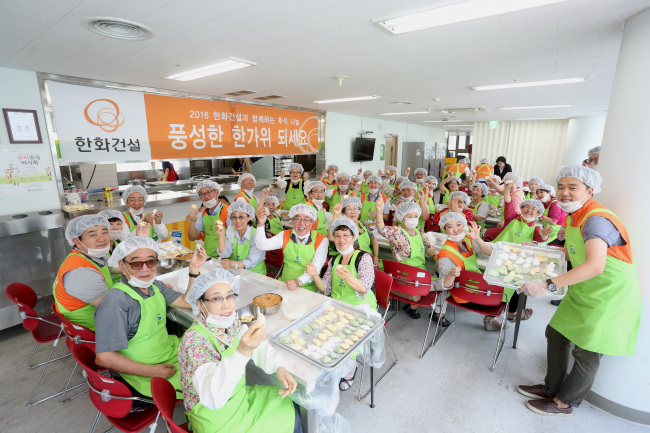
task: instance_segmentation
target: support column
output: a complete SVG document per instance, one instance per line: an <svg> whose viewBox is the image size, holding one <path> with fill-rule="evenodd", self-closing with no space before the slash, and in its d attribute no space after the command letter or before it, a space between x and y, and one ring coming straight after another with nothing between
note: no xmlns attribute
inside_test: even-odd
<svg viewBox="0 0 650 433"><path fill-rule="evenodd" d="M588 150L596 146L601 145L606 121L606 115L592 116L570 118L567 132L566 145L565 151L562 160L562 165L576 164L580 165L585 158L586 160Z"/></svg>

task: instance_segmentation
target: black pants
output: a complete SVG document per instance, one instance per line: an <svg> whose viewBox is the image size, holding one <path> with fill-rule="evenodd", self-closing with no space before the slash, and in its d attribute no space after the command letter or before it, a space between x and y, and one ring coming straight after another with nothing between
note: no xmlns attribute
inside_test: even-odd
<svg viewBox="0 0 650 433"><path fill-rule="evenodd" d="M571 370L567 376L569 357L572 342L548 324L545 334L547 339L547 360L548 364L545 385L548 394L556 397L564 403L573 406L579 406L588 393L592 386L599 366L600 360L603 355L583 349L576 345L572 351L575 362Z"/></svg>
<svg viewBox="0 0 650 433"><path fill-rule="evenodd" d="M154 405L152 397L144 395L139 392L133 387L122 377L116 372L110 371L111 377L116 380L124 384L130 391L132 396L135 397L150 400L153 402L150 403L138 400L132 400L132 408L145 408L151 406L153 403Z"/></svg>

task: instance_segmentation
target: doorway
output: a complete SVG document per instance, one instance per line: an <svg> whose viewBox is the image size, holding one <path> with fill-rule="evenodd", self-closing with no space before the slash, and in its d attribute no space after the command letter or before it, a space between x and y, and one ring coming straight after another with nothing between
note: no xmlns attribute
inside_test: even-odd
<svg viewBox="0 0 650 433"><path fill-rule="evenodd" d="M386 138L385 147L385 167L389 166L393 166L397 167L398 143L398 135L391 134L390 138Z"/></svg>

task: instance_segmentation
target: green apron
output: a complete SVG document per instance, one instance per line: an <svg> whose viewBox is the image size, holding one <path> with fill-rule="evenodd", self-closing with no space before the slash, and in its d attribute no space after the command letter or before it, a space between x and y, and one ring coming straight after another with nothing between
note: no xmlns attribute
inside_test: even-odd
<svg viewBox="0 0 650 433"><path fill-rule="evenodd" d="M369 187L367 185L365 180L361 182L361 186L360 189L363 194L368 194L369 190Z"/></svg>
<svg viewBox="0 0 650 433"><path fill-rule="evenodd" d="M474 206L470 201L470 205L468 207L472 212L475 215L477 215L477 211L481 204L487 200L483 199L476 205ZM482 221L478 223L482 230L483 228L484 230L486 224L485 219L484 217Z"/></svg>
<svg viewBox="0 0 650 433"><path fill-rule="evenodd" d="M500 241L520 244L523 242L532 242L534 238L534 234L536 225L529 226L518 217L510 222L499 234L492 242L495 243Z"/></svg>
<svg viewBox="0 0 650 433"><path fill-rule="evenodd" d="M488 204L489 205L493 205L499 208L500 198L502 196L498 195L489 195L488 193L488 195L484 197L484 199Z"/></svg>
<svg viewBox="0 0 650 433"><path fill-rule="evenodd" d="M274 235L276 235L284 230L281 219L277 214L275 214L275 218L269 219L271 218L266 218L269 223L269 227L270 227L269 231Z"/></svg>
<svg viewBox="0 0 650 433"><path fill-rule="evenodd" d="M556 224L552 224L542 220L543 226L543 228L550 226L554 227L552 232L549 236L548 241L543 245L545 245L551 242L557 238L557 235L561 227L561 225ZM549 210L552 204L558 200L554 199L551 199L551 201L547 207L546 207L544 212L543 215L548 217L549 213Z"/></svg>
<svg viewBox="0 0 650 433"><path fill-rule="evenodd" d="M122 273L117 273L119 274L112 275L112 280L113 284L118 283L122 276ZM120 242L116 240L115 242L114 240L113 250L114 252L114 249ZM110 256L112 255L112 251L109 255Z"/></svg>
<svg viewBox="0 0 650 433"><path fill-rule="evenodd" d="M278 392L280 388L276 386L268 386L260 385L246 386L246 377L245 372L236 385L232 395L224 406L215 410L206 408L199 402L189 411L184 413L188 421L190 430L200 433L251 433L264 432L293 433L295 420L295 413L292 400L288 398L282 399ZM194 323L189 329L193 330L204 336L218 351L217 337L200 324ZM239 338L235 337L234 343L220 354L222 360L233 356L239 344Z"/></svg>
<svg viewBox="0 0 650 433"><path fill-rule="evenodd" d="M358 298L355 290L351 287L342 279L338 276L335 270L340 263L341 259L340 253L334 260L332 271L332 283L331 297L346 303L354 305L367 304L373 309L377 310L377 303L375 295L373 291L369 289L363 299ZM362 252L357 249L352 256L348 265L341 265L346 267L355 278L359 278L355 265L357 257Z"/></svg>
<svg viewBox="0 0 650 433"><path fill-rule="evenodd" d="M124 216L128 224L129 228L131 232L134 232L137 226L137 223L135 223L129 211L123 213ZM155 233L153 229L153 225L150 225L149 230L149 234L147 235L155 241L158 241L159 239L157 235ZM147 213L143 213L142 218L146 217L148 215Z"/></svg>
<svg viewBox="0 0 650 433"><path fill-rule="evenodd" d="M425 270L425 257L424 244L420 234L416 229L416 234L412 236L403 228L400 228L406 236L409 242L411 249L411 254L408 258L403 260L401 263L408 265L417 267Z"/></svg>
<svg viewBox="0 0 650 433"><path fill-rule="evenodd" d="M371 201L366 193L365 197L362 197L362 205L359 216L359 220L363 222L368 220L372 220L376 221L376 218L371 218L367 215L371 212L377 212L376 208L375 201ZM379 215L383 218L383 212ZM378 193L378 199L381 193Z"/></svg>
<svg viewBox="0 0 650 433"><path fill-rule="evenodd" d="M117 352L136 362L149 365L164 364L173 364L176 369L175 375L168 379L177 391L177 398L182 399L178 360L177 355L179 341L177 336L168 334L166 327L166 304L165 299L156 286L152 286L155 295L145 299L140 296L130 287L123 283L116 283L112 288L121 290L138 302L141 309L141 316L139 326L135 335L128 343L128 348ZM146 396L151 396L151 378L142 376L119 373L127 382L140 393Z"/></svg>
<svg viewBox="0 0 650 433"><path fill-rule="evenodd" d="M333 194L329 202L329 206L331 211L333 211L334 206L340 202L342 200L343 196L344 195L340 194L338 189L339 188L335 189Z"/></svg>
<svg viewBox="0 0 650 433"><path fill-rule="evenodd" d="M451 193L448 189L447 191L443 192L442 195L443 197L442 204L446 204L449 202Z"/></svg>
<svg viewBox="0 0 650 433"><path fill-rule="evenodd" d="M315 229L319 234L320 232L323 236L327 237L327 222L325 210L321 207L319 211L316 206L309 203L306 203L316 211L317 215L317 225Z"/></svg>
<svg viewBox="0 0 650 433"><path fill-rule="evenodd" d="M306 199L304 195L303 188L303 181L301 178L296 189L291 179L287 180L288 184L288 188L286 189L285 200L282 207L283 210L290 210L294 205L298 204L302 204L306 203Z"/></svg>
<svg viewBox="0 0 650 433"><path fill-rule="evenodd" d="M56 298L56 291L55 289L57 282L56 278L53 285L53 296L59 311L63 314L64 317L74 323L78 324L87 328L94 332L95 328L94 314L96 309L96 306L89 303L83 307L72 311L67 310ZM107 265L100 267L95 263L83 254L72 252L68 256L76 255L88 261L94 269L101 273L105 280L108 290L113 286L114 282ZM120 273L117 277L121 277Z"/></svg>
<svg viewBox="0 0 650 433"><path fill-rule="evenodd" d="M245 244L239 244L236 238L237 234L234 234L232 242L233 243L232 252L231 257L230 255L229 260L236 261L241 261L245 259L249 256L250 252L250 244L256 230L255 228L251 227L250 238L246 240ZM267 271L266 264L264 260L260 260L256 265L248 270L266 276Z"/></svg>
<svg viewBox="0 0 650 433"><path fill-rule="evenodd" d="M373 250L372 250L370 238L368 234L368 230L366 226L362 222L358 221L358 224L360 233L357 238L358 245L360 250L365 251L373 255ZM362 229L364 233L361 233Z"/></svg>
<svg viewBox="0 0 650 433"><path fill-rule="evenodd" d="M214 258L218 258L218 250L217 252L219 237L215 225L217 221L221 220L220 216L223 204L220 204L215 210L215 215L209 215L207 211L205 213L202 217L204 232L204 247L208 255ZM227 228L224 224L224 230Z"/></svg>
<svg viewBox="0 0 650 433"><path fill-rule="evenodd" d="M630 264L607 255L605 267L603 273L583 282L571 285L549 324L552 327L579 347L597 353L616 356L630 356L634 354L641 317L642 299L635 263ZM581 233L581 227L571 227L571 216L567 215L566 237L565 244L573 269L585 262L585 242ZM614 214L606 209L592 209L584 218L584 222L594 212Z"/></svg>
<svg viewBox="0 0 650 433"><path fill-rule="evenodd" d="M284 259L282 273L279 280L285 282L291 280L296 279L305 273L307 263L312 262L316 249L312 244L302 245L290 240L287 244L283 251ZM301 286L303 288L313 292L320 293L314 282L310 282ZM315 241L317 232L312 230L310 235L313 244ZM327 242L326 238L321 242Z"/></svg>

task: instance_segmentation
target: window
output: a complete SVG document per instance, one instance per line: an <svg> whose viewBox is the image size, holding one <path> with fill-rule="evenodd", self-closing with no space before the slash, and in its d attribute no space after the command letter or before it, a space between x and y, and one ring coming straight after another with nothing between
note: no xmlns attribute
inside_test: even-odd
<svg viewBox="0 0 650 433"><path fill-rule="evenodd" d="M117 163L116 168L117 172L139 171L143 171L152 170L152 162L142 162L140 163Z"/></svg>

